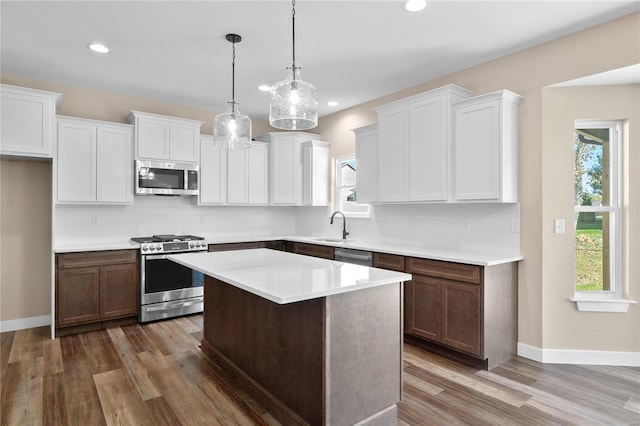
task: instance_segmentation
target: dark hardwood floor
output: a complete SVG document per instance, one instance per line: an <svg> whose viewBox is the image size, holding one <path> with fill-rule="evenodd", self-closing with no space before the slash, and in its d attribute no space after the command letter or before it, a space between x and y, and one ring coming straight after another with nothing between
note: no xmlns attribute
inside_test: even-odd
<svg viewBox="0 0 640 426"><path fill-rule="evenodd" d="M48 327L4 333L0 334L1 390L0 416L2 425L236 425L278 424L271 416L199 350L203 317L197 315L146 325L131 325L50 340ZM490 372L477 370L405 344L404 359L404 399L399 405L400 425L445 425L460 424L483 425L607 425L640 424L640 368L540 364L523 358L515 358Z"/></svg>

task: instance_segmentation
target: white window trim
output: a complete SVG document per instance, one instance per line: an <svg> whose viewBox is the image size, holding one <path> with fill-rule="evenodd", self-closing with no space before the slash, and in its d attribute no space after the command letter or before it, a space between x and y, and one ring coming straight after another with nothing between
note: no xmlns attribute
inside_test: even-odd
<svg viewBox="0 0 640 426"><path fill-rule="evenodd" d="M627 312L630 304L638 303L622 297L622 261L623 257L622 248L622 223L621 208L622 200L621 196L622 190L621 180L622 166L621 150L622 146L621 122L613 120L609 121L576 121L575 128L614 128L616 143L610 146L612 186L610 206L597 207L589 206L574 206L575 213L584 212L609 212L613 226L611 232L614 236L615 244L611 244L609 256L613 265L610 270L610 279L614 289L610 291L593 292L576 291L574 282L574 297L569 299L576 304L578 310L584 312Z"/></svg>
<svg viewBox="0 0 640 426"><path fill-rule="evenodd" d="M340 208L338 200L340 194L339 190L338 181L338 175L339 171L337 166L339 161L342 161L346 159L355 158L355 154L351 154L347 155L338 156L334 157L333 168L334 168L333 179L333 198L332 200L333 210L339 210L348 218L361 219L371 219L371 213L372 209L370 204L366 203L361 203L368 206L367 212L350 212L342 210ZM356 178L356 189L357 187L357 176ZM356 177L357 175L357 169L356 171ZM357 162L356 165L357 168Z"/></svg>

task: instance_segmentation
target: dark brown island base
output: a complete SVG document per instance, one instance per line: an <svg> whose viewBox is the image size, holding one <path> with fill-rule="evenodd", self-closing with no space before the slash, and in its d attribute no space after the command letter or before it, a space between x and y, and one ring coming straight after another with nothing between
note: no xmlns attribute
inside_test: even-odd
<svg viewBox="0 0 640 426"><path fill-rule="evenodd" d="M228 252L187 254L171 256L172 260L205 273L205 304L202 350L237 378L282 424L341 425L363 424L380 425L395 425L397 420L397 402L401 400L402 378L402 282L412 278L409 274L401 273L271 250L259 249Z"/></svg>

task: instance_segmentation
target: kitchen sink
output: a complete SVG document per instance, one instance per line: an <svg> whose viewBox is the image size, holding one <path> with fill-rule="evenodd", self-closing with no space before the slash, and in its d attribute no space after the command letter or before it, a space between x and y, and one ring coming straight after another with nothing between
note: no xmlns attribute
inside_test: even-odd
<svg viewBox="0 0 640 426"><path fill-rule="evenodd" d="M322 238L317 238L313 240L318 242L337 243L342 243L353 242L350 240L340 239Z"/></svg>

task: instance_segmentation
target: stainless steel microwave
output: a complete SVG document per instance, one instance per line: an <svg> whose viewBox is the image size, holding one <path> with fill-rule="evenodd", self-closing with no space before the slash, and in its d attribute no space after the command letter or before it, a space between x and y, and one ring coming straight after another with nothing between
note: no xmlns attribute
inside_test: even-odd
<svg viewBox="0 0 640 426"><path fill-rule="evenodd" d="M137 195L181 195L185 196L198 195L199 187L199 165L195 164L168 162L145 161L135 160L135 187Z"/></svg>

